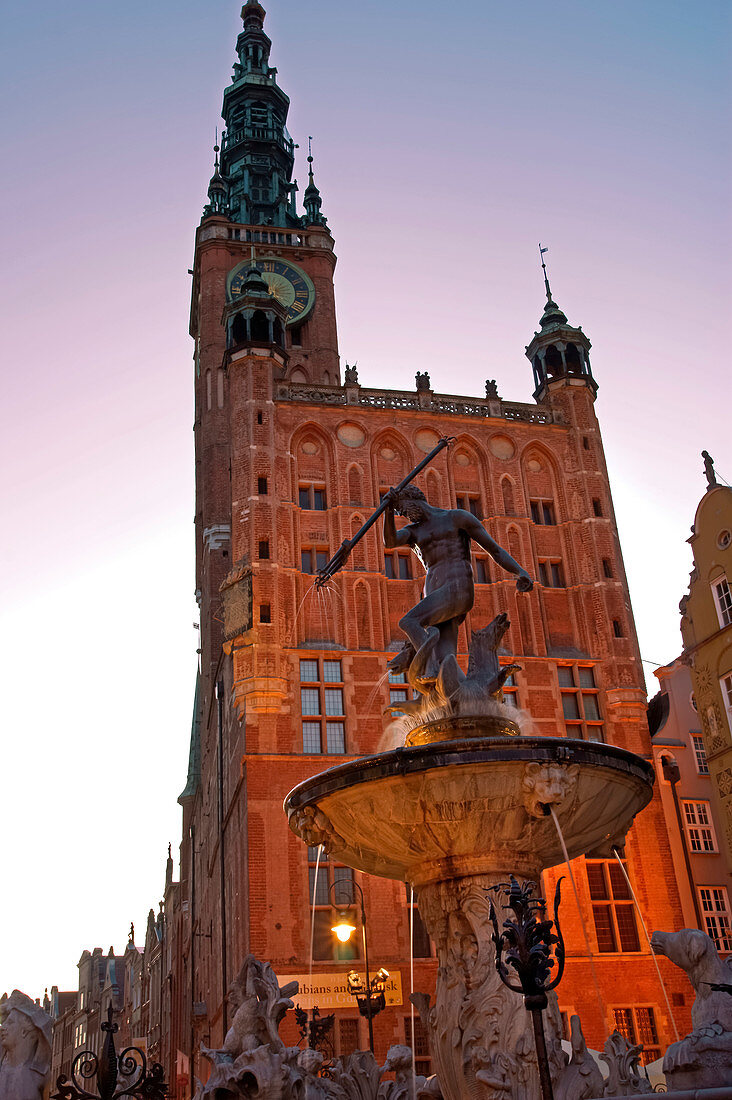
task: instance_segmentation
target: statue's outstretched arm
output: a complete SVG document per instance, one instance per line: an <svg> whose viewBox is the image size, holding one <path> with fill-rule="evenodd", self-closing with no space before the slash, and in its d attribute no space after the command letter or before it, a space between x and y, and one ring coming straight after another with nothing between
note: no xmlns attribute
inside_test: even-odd
<svg viewBox="0 0 732 1100"><path fill-rule="evenodd" d="M460 510L460 525L470 537L474 541L489 553L498 564L505 570L517 576L517 588L521 591L530 591L533 587L533 581L525 569L504 549L489 535L482 523L470 513Z"/></svg>

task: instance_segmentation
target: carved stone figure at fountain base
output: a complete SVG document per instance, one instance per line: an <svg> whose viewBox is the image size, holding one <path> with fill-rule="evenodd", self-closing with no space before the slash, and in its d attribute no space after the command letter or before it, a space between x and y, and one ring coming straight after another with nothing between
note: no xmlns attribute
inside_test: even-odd
<svg viewBox="0 0 732 1100"><path fill-rule="evenodd" d="M693 1030L687 1037L669 1047L664 1058L663 1071L670 1089L678 1090L711 1087L732 1083L732 959L721 960L711 937L696 929L684 929L674 933L654 932L651 942L654 952L664 955L685 971L696 993L692 1014Z"/></svg>

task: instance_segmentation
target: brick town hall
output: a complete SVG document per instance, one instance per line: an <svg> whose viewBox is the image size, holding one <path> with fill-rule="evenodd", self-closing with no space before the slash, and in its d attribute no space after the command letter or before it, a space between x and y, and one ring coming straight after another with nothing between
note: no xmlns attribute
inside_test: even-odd
<svg viewBox="0 0 732 1100"><path fill-rule="evenodd" d="M422 568L411 551L383 550L380 521L359 544L326 593L313 589L314 574L372 513L386 489L398 483L445 435L456 439L417 480L432 505L469 509L536 581L532 593L519 595L513 579L486 556L474 555L475 607L460 631L459 656L466 660L468 635L505 609L512 623L505 644L522 668L506 684L504 699L531 714L537 732L605 742L651 758L644 682L595 405L598 387L590 367L590 341L553 300L548 282L541 320L525 351L536 387L531 405L503 399L489 382L485 394L472 399L433 392L425 374L411 391L369 389L339 360L334 288L336 254L311 165L301 214L293 180L294 146L286 127L289 101L272 68L262 6L247 0L232 81L223 94L224 131L195 244L190 330L195 346L196 552L201 624L201 660L185 789L179 884L168 875L165 905L168 979L160 984L161 1049L172 1094L188 1097L194 1078L207 1076L199 1045L220 1046L231 1014L223 996L248 952L271 963L282 982L296 976L324 1013L335 1009L335 1053L367 1046L366 1022L343 989L346 971L358 966L358 948L334 940L328 887L354 873L325 857L315 883L315 855L288 828L282 798L300 781L346 759L377 751L385 727L384 707L409 698L403 675L387 675L387 664L403 641L397 621L419 598ZM605 852L573 863L589 936L586 941L570 891L562 907L569 962L558 995L563 1014L580 1013L588 1044L599 1048L614 1027L645 1046L644 1059L653 1061L674 1038L673 1023L621 869ZM356 875L364 893L371 965L389 970L388 1006L374 1021L377 1059L394 1043L410 1043L409 895L403 883ZM676 929L685 924L658 793L629 834L624 857L649 928ZM415 907L414 989L433 992L437 960ZM689 1030L691 998L684 974L669 967L669 999L681 1035ZM417 1071L429 1072L429 1051L419 1022L416 1035ZM546 874L545 893L552 895L561 866ZM282 1029L286 1042L298 1038L289 1016ZM314 962L310 984L310 937L314 907Z"/></svg>

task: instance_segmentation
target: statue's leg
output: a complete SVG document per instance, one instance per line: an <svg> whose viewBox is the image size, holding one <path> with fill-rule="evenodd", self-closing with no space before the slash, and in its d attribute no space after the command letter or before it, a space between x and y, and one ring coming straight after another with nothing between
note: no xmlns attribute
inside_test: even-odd
<svg viewBox="0 0 732 1100"><path fill-rule="evenodd" d="M456 656L457 652L458 634L461 618L452 618L439 624L440 637L435 647L435 656L440 664L449 656Z"/></svg>

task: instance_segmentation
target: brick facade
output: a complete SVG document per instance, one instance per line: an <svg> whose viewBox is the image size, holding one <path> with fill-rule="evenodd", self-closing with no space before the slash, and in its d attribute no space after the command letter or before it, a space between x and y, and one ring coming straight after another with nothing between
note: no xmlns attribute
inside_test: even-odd
<svg viewBox="0 0 732 1100"><path fill-rule="evenodd" d="M643 675L594 400L597 387L589 372L589 342L548 299L541 329L528 348L537 383L536 404L446 395L421 386L412 391L374 390L340 377L333 286L334 242L323 221L300 227L239 224L209 207L196 237L191 318L195 350L196 532L198 596L201 610L201 665L183 810L180 883L171 915L171 1046L168 1059L178 1096L189 1096L192 1076L206 1077L199 1044L220 1045L228 1022L224 993L248 951L266 960L283 976L309 974L311 911L308 850L288 829L281 802L293 785L332 765L383 748L384 708L391 699L386 664L401 639L397 620L420 596L419 562L387 567L379 524L364 538L326 592L315 591L311 572L357 530L378 504L380 491L396 483L446 434L456 439L417 480L433 505L475 509L491 534L540 582L524 597L491 558L476 564L476 605L460 632L460 659L466 662L468 634L505 609L512 621L506 643L522 667L511 690L539 734L598 738L652 759ZM606 862L579 859L573 863L595 973L571 889L565 886L562 919L568 950L567 971L559 990L560 1007L581 1014L588 1044L599 1048L616 1024L640 1028L651 1021L661 1049L676 1037L645 936L614 870ZM284 343L226 337L227 275L249 259L254 245L257 264L276 258L305 271L315 286L315 305L304 324L287 328ZM375 1021L376 1054L382 1060L390 1043L405 1041L409 986L408 904L404 884L362 875L371 961L400 976L404 1003L387 1008ZM627 865L648 930L681 928L683 916L661 803L657 795L628 835ZM690 990L682 972L660 959L680 1035L690 1027ZM366 1044L365 1023L350 1005L337 1011L336 1049L345 1048L357 1028L361 1046ZM415 989L433 992L436 962L415 960ZM353 963L319 958L313 971L344 975ZM287 1042L297 1038L289 1017L281 1029ZM548 892L564 868L546 874ZM301 711L301 681L312 705Z"/></svg>

